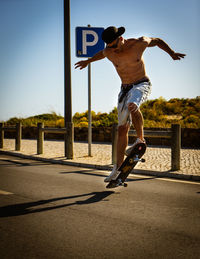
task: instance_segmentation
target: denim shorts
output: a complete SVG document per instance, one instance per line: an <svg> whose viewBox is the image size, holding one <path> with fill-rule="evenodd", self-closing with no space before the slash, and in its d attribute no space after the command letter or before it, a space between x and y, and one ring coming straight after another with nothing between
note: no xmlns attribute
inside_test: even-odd
<svg viewBox="0 0 200 259"><path fill-rule="evenodd" d="M128 107L129 104L132 103L136 104L138 108L139 108L142 103L146 101L149 96L151 92L151 83L150 81L148 82L143 82L136 85L132 84L126 86L130 87L131 86L132 87L125 95L122 100L122 95L124 95L123 86L122 87L120 92L118 96L118 108L117 106L118 112L118 126L124 125L128 123L130 126L131 124L131 115L129 110Z"/></svg>

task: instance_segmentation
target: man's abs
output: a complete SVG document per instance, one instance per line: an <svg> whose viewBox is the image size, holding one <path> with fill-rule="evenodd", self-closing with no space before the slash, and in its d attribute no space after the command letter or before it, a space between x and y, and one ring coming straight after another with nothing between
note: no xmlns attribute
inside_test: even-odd
<svg viewBox="0 0 200 259"><path fill-rule="evenodd" d="M145 70L145 66L143 60L138 61L140 62L134 63L125 64L118 66L115 65L115 67L119 76L120 76L123 85L124 84L130 84L139 81L139 80L144 78L147 77Z"/></svg>

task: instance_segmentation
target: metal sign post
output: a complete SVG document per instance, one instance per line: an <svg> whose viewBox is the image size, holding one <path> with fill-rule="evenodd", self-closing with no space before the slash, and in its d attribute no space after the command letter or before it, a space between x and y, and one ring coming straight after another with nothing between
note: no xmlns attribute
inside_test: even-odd
<svg viewBox="0 0 200 259"><path fill-rule="evenodd" d="M91 106L91 64L89 64L88 67L88 156L92 156L91 148L92 140L92 123Z"/></svg>
<svg viewBox="0 0 200 259"><path fill-rule="evenodd" d="M91 107L91 62L88 66L88 156L92 156L91 146L92 142L92 124ZM91 25L88 25L88 27L91 27Z"/></svg>
<svg viewBox="0 0 200 259"><path fill-rule="evenodd" d="M105 28L101 28L91 27L89 24L88 27L77 27L76 30L76 56L79 57L91 57L101 50L104 49L104 43L102 39L101 40L101 35L104 29ZM88 156L92 156L91 148L92 140L92 125L91 104L91 64L89 64L88 67Z"/></svg>
<svg viewBox="0 0 200 259"><path fill-rule="evenodd" d="M73 132L72 113L71 92L71 56L70 35L70 0L64 0L64 91L65 121L65 126L66 130L65 139L65 156L69 159L73 159Z"/></svg>

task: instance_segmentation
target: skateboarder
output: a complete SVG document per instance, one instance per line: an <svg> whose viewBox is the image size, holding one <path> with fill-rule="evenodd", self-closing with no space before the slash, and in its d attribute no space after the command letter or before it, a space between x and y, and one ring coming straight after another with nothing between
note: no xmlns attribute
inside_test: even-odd
<svg viewBox="0 0 200 259"><path fill-rule="evenodd" d="M113 26L110 26L103 31L102 38L106 45L105 49L97 53L91 58L87 60L77 62L75 68L84 69L89 63L100 60L106 57L108 59L112 62L121 80L121 90L118 97L118 132L117 155L117 163L113 168L111 174L105 179L105 183L116 179L120 172L117 170L123 162L125 150L127 155L128 155L134 146L139 143L145 143L143 132L143 117L139 108L142 103L146 101L151 91L151 83L146 73L144 61L142 55L146 48L157 46L161 49L169 54L173 60L179 60L185 56L184 54L174 52L161 38L152 38L143 36L139 38L125 39L121 36L125 31L124 27L117 28ZM131 123L132 122L137 133L137 138L135 143L127 151L126 149L128 142L128 133Z"/></svg>

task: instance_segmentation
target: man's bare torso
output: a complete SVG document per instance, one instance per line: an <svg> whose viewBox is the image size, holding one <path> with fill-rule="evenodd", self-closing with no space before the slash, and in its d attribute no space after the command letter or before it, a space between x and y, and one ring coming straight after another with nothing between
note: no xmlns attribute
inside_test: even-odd
<svg viewBox="0 0 200 259"><path fill-rule="evenodd" d="M132 39L124 40L121 46L117 49L107 48L104 51L104 55L112 62L116 69L118 74L121 78L122 84L128 84L136 82L142 79L147 77L146 75L144 62L142 56L142 55L148 44L147 43L144 37L142 37L138 39Z"/></svg>

